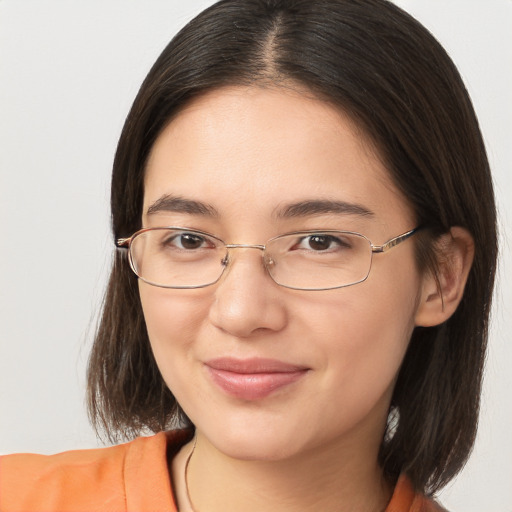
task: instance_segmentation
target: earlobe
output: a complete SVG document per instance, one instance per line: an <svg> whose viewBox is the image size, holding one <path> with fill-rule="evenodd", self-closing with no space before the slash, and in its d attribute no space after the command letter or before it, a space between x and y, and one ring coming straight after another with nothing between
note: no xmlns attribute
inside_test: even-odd
<svg viewBox="0 0 512 512"><path fill-rule="evenodd" d="M474 239L466 229L459 227L452 227L448 233L440 237L436 244L436 253L438 270L436 275L429 272L424 275L419 303L416 313L415 320L416 326L428 327L438 325L450 318L457 308L462 298L467 279L474 257Z"/></svg>

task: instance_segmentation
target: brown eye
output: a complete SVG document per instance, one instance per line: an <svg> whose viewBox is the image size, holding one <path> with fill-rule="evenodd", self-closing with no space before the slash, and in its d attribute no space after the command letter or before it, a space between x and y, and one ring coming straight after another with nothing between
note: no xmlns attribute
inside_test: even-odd
<svg viewBox="0 0 512 512"><path fill-rule="evenodd" d="M183 234L178 237L179 241L177 244L182 248L191 250L200 248L205 242L204 238L194 234L186 233L188 234Z"/></svg>
<svg viewBox="0 0 512 512"><path fill-rule="evenodd" d="M312 253L333 253L352 248L351 241L346 237L337 236L320 233L314 233L301 238L293 245L292 250L297 251L306 251Z"/></svg>
<svg viewBox="0 0 512 512"><path fill-rule="evenodd" d="M335 241L332 236L318 235L314 235L309 237L308 242L309 247L313 250L318 251L323 251L327 250L332 247L332 245Z"/></svg>
<svg viewBox="0 0 512 512"><path fill-rule="evenodd" d="M207 238L198 234L186 232L172 235L162 242L162 248L175 249L182 250L186 250L190 251L208 247L212 245Z"/></svg>

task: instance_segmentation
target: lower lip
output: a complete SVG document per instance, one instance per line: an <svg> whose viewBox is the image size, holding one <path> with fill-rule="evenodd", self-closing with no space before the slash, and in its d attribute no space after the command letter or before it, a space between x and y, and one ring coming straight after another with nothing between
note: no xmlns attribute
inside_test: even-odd
<svg viewBox="0 0 512 512"><path fill-rule="evenodd" d="M247 373L239 373L207 367L210 375L215 384L228 394L237 398L247 400L256 400L264 398L270 395L280 389L292 384L303 377L307 372L307 370L301 370L289 372Z"/></svg>

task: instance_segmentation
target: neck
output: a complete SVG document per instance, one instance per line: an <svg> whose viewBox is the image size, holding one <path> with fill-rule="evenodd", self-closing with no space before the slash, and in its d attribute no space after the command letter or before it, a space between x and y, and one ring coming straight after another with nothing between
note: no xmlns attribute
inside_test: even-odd
<svg viewBox="0 0 512 512"><path fill-rule="evenodd" d="M272 512L347 511L382 512L385 508L391 493L376 462L376 453L371 455L340 447L332 446L293 458L278 461L242 460L232 458L220 452L198 433L197 438L184 447L173 463L176 491L180 511L202 512L259 511L263 510Z"/></svg>

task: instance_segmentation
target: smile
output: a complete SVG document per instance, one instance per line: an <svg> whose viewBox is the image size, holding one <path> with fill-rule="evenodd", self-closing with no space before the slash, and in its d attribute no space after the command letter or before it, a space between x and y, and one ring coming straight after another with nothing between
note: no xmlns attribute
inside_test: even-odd
<svg viewBox="0 0 512 512"><path fill-rule="evenodd" d="M242 360L230 358L219 358L205 363L206 368L213 382L225 392L230 395L243 400L256 400L264 398L276 391L293 383L305 376L310 369L304 367L290 364L276 360L255 358L255 359Z"/></svg>

